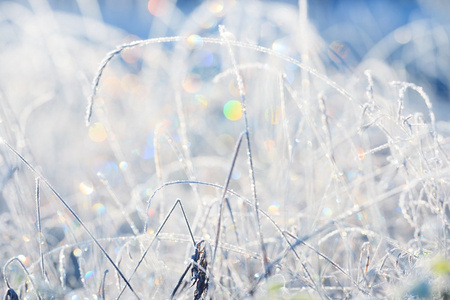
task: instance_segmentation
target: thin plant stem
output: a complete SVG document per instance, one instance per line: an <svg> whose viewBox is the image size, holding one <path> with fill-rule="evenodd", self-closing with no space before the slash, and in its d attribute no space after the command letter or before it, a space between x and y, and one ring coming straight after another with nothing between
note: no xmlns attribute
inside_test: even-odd
<svg viewBox="0 0 450 300"><path fill-rule="evenodd" d="M34 174L38 176L67 209L83 228L90 237L99 248L105 256L110 262L116 270L120 276L136 297L137 299L141 299L134 290L122 272L119 268L114 262L110 256L96 238L91 232L80 218L70 206L55 189L46 178L41 175L37 170L8 143L0 137L0 141L4 143L10 151L14 153Z"/></svg>

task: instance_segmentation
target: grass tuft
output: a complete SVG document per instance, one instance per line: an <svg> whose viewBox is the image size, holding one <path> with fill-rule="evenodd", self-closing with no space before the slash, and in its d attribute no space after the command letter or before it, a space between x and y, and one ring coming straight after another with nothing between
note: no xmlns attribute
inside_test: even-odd
<svg viewBox="0 0 450 300"><path fill-rule="evenodd" d="M358 60L346 43L335 41L327 45L307 18L307 1L300 1L299 8L283 4L229 1L222 9L205 2L183 20L174 5L165 9L175 17L156 16L151 39L126 38L124 33L86 15L68 15L35 3L35 12L16 4L0 4L9 21L0 24L0 28L18 35L4 43L6 62L0 55L0 64L13 71L8 84L0 80L0 228L5 299L96 298L101 299L238 299L449 298L450 126L437 107L441 105L433 89L408 80L406 59L390 63L400 46L409 59L420 61L419 55L413 57L408 47L422 45L421 22L403 26L401 32L410 32L411 46L396 30ZM436 58L442 51L442 44L434 43ZM33 34L38 28L43 36L37 40ZM20 85L22 81L31 82L27 89ZM82 126L83 115L87 128Z"/></svg>

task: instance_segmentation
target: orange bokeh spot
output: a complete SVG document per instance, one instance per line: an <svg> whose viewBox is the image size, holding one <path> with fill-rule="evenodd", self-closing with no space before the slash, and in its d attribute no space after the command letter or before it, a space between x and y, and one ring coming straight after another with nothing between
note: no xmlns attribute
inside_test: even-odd
<svg viewBox="0 0 450 300"><path fill-rule="evenodd" d="M267 140L265 141L264 142L264 147L267 151L271 151L273 150L275 145L275 141L273 140Z"/></svg>
<svg viewBox="0 0 450 300"><path fill-rule="evenodd" d="M360 160L364 160L365 156L365 152L362 148L358 148L358 157Z"/></svg>
<svg viewBox="0 0 450 300"><path fill-rule="evenodd" d="M151 14L155 16L162 16L166 14L168 12L169 8L169 1L167 0L149 0L148 5L148 9Z"/></svg>
<svg viewBox="0 0 450 300"><path fill-rule="evenodd" d="M154 209L149 209L148 212L148 217L150 217L150 218L154 216L156 212L156 210Z"/></svg>
<svg viewBox="0 0 450 300"><path fill-rule="evenodd" d="M107 139L107 134L105 129L103 125L101 123L97 122L90 126L89 131L89 136L91 140L98 143L102 142Z"/></svg>

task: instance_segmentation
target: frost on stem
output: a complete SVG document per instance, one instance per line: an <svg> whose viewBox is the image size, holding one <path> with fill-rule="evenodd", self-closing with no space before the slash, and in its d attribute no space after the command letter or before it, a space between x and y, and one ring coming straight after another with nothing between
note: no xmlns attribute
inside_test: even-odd
<svg viewBox="0 0 450 300"><path fill-rule="evenodd" d="M98 90L100 80L105 69L112 59L126 49L131 49L135 47L140 47L146 45L158 43L172 42L181 41L186 39L186 37L175 36L173 37L156 38L145 40L140 40L134 41L130 43L123 44L119 46L114 50L108 53L101 63L92 82L91 94L88 98L88 103L86 108L86 112L85 119L86 126L89 126L93 111L94 100Z"/></svg>

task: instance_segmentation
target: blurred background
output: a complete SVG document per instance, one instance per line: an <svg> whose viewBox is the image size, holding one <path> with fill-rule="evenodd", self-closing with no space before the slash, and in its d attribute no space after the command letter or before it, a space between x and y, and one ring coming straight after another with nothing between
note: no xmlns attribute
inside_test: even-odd
<svg viewBox="0 0 450 300"><path fill-rule="evenodd" d="M424 87L428 92L433 94L433 101L440 103L449 102L449 79L448 72L450 68L449 25L450 3L440 0L361 1L339 0L308 0L308 17L315 30L325 42L319 50L326 62L336 68L353 68L362 61L372 58L382 59L395 66L405 79ZM207 5L219 17L207 27L210 33L217 31L217 26L220 22L220 14L224 7L230 7L237 0L177 1L173 0L131 1L126 0L110 1L106 0L92 1L81 0L75 1L53 1L43 2L38 0L28 1L0 1L4 7L10 3L20 4L32 11L40 10L40 3L46 3L51 10L92 18L121 30L130 35L129 39L142 39L161 36L168 36L180 33L191 15L202 11L200 7ZM267 7L276 5L273 15L279 15L282 19L283 9L280 3L292 7L298 7L298 1L291 0L275 1L249 1L240 1L240 5L247 6L258 3ZM331 58L327 54L331 49L342 54L344 61ZM440 119L447 116L439 110L438 115ZM253 11L257 15L257 7ZM3 9L3 15L8 11ZM160 26L162 21L166 26ZM295 27L290 34L295 31Z"/></svg>
<svg viewBox="0 0 450 300"><path fill-rule="evenodd" d="M446 145L450 134L450 2L443 0L356 1L341 0L280 1L234 0L177 1L173 0L29 0L5 1L0 2L0 135L45 176L74 208L100 239L142 233L144 220L150 215L149 232L153 233L161 222L172 200L182 195L192 220L206 210L196 209L217 200L217 192L177 187L156 199L147 212L148 197L164 182L185 179L222 183L229 169L234 146L243 127L239 93L226 47L207 38L220 38L219 25L227 27L229 39L264 47L278 53L264 54L246 46L233 48L245 78L250 125L261 206L283 225L297 223L310 231L354 206L339 186L346 181L355 199L362 202L406 182L397 174L405 160L419 161L431 169L435 167L434 152L422 153L415 148L419 142L434 150L436 140ZM35 193L35 177L15 155L2 146L0 150L0 207L3 248L0 265L20 252L27 267L39 260L36 240ZM47 251L65 244L75 245L88 237L74 219L47 188L42 188L42 219ZM354 223L378 232L389 232L392 238L407 242L412 232L403 222L379 222L402 212L394 200L374 214L360 215ZM86 109L101 62L119 45L143 39L172 36L188 37L173 43L157 42L117 53L102 71L94 101L94 113L89 127L84 126ZM361 137L359 127L365 120L359 109L368 103L366 70L371 70L373 94L378 106L369 108L380 115L366 127L386 121L389 134L369 128ZM241 154L230 186L251 199L245 154ZM434 115L429 110L430 106L419 93L409 90L402 96L397 86L388 85L392 81L406 81L422 87L433 107ZM334 147L341 174L331 167L324 153L328 146ZM290 62L281 60L277 54L292 57L315 72L314 76ZM395 147L388 149L393 139L406 150L398 155ZM368 190L362 190L356 180L367 180ZM327 102L327 115L317 99ZM428 134L434 134L434 117L438 134L432 140ZM378 147L377 151L364 155L364 151ZM424 231L433 233L434 228L424 226ZM418 131L406 128L410 121ZM324 118L331 129L325 133ZM76 279L73 288L83 284Z"/></svg>

